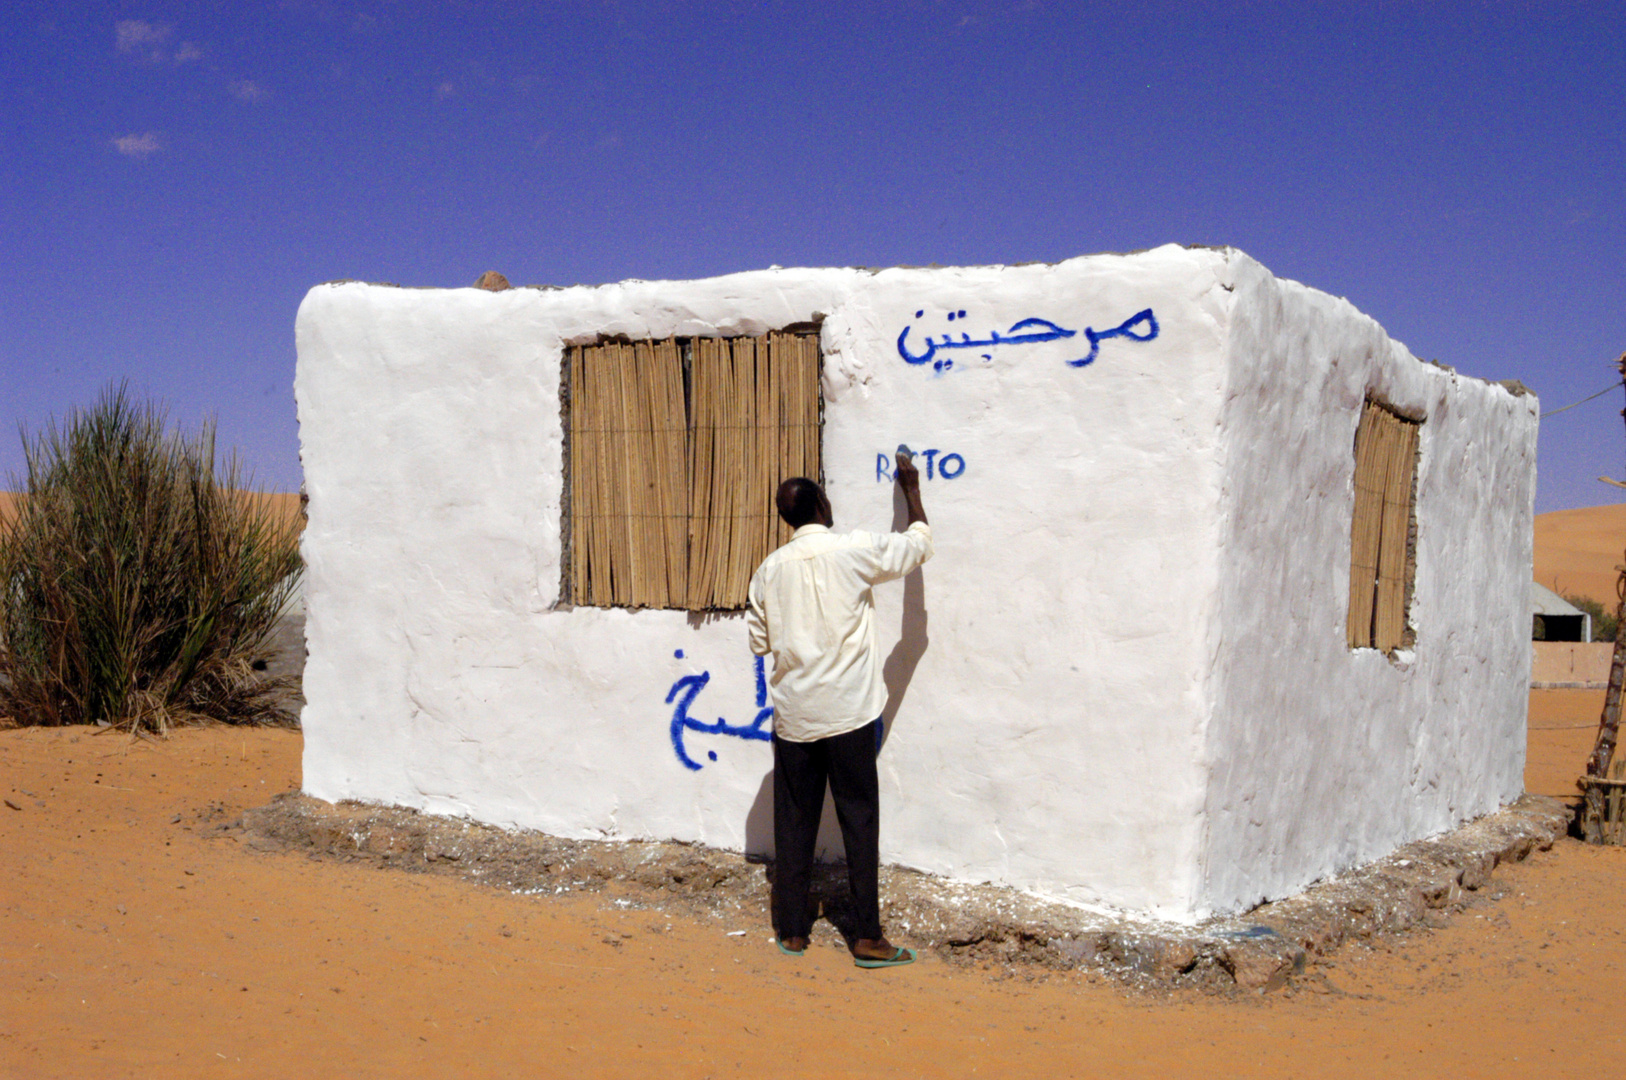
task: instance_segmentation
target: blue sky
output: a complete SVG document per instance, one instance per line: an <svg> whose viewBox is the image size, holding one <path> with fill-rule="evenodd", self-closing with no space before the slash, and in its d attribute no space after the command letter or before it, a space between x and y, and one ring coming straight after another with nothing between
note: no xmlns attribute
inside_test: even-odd
<svg viewBox="0 0 1626 1080"><path fill-rule="evenodd" d="M768 266L1011 263L1180 242L1238 246L1278 274L1348 298L1418 354L1486 379L1522 378L1551 410L1609 386L1626 340L1626 136L1619 79L1626 52L1626 4L1080 4L954 0L887 3L290 3L13 4L0 52L0 346L8 418L32 429L124 377L188 424L211 414L266 487L297 488L293 318L309 286L338 278L458 287L495 268L520 285L695 277ZM1543 422L1538 511L1619 501L1595 476L1626 477L1620 391ZM19 441L0 433L0 473L20 468Z"/></svg>

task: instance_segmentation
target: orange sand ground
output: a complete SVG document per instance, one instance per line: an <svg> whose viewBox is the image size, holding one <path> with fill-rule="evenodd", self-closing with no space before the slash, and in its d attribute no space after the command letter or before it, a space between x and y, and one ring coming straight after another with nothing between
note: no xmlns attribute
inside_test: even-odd
<svg viewBox="0 0 1626 1080"><path fill-rule="evenodd" d="M607 896L520 896L437 877L253 851L231 836L209 838L210 827L299 784L300 735L285 731L187 730L160 744L73 728L0 732L0 849L12 854L0 883L0 1077L647 1077L1047 1076L1512 1077L1591 1075L1622 1055L1623 935L1626 931L1626 848L1589 848L1571 840L1495 875L1510 893L1391 946L1345 948L1300 988L1263 996L1138 998L1074 972L1030 979L956 968L932 958L896 971L859 972L838 949L788 960L767 944L768 928L616 908ZM1567 797L1591 747L1602 691L1532 691L1526 788Z"/></svg>
<svg viewBox="0 0 1626 1080"><path fill-rule="evenodd" d="M615 907L606 897L521 897L444 878L247 850L237 838L206 838L208 827L299 783L300 735L284 731L187 730L160 744L75 728L0 732L0 794L0 848L12 853L0 889L0 1077L99 1077L962 1076L1518 1077L1584 1075L1605 1055L1621 1054L1622 935L1626 928L1626 848L1589 848L1568 839L1526 864L1497 870L1511 892L1391 948L1342 950L1317 988L1228 1001L1190 996L1141 1000L1072 972L1030 981L926 959L907 969L862 973L836 948L793 961L770 948L767 929ZM1602 692L1534 691L1528 787L1566 794L1588 750Z"/></svg>

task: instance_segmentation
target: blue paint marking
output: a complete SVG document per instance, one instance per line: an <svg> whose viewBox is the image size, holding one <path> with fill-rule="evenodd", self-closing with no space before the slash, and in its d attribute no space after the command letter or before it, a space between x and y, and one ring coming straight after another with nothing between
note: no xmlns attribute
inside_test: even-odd
<svg viewBox="0 0 1626 1080"><path fill-rule="evenodd" d="M1099 345L1101 341L1117 337L1123 337L1136 341L1150 341L1159 335L1159 327L1152 310L1148 308L1143 310L1113 329L1098 332L1086 327L1084 334L1091 344L1090 353L1084 358L1067 362L1070 366L1082 367L1094 362L1099 352ZM1144 332L1138 333L1132 328L1138 325L1144 326Z"/></svg>
<svg viewBox="0 0 1626 1080"><path fill-rule="evenodd" d="M957 341L951 333L944 333L939 341L925 334L923 351L913 353L907 339L912 327L906 326L897 338L897 349L903 360L912 365L930 364L939 373L953 368L953 360L936 356L941 351L1041 343L1078 337L1081 331L1067 329L1045 319L1029 318L1018 321L1005 331L992 331L987 338L974 339L967 333L961 332ZM1100 331L1087 326L1081 333L1090 345L1089 354L1079 359L1066 361L1069 366L1083 367L1093 363L1099 354L1101 342L1117 338L1143 342L1155 339L1161 331L1151 308L1146 308L1115 327ZM949 321L964 320L967 312L961 310L948 313ZM992 361L992 353L981 353L983 361ZM916 320L923 317L924 309L916 312Z"/></svg>
<svg viewBox="0 0 1626 1080"><path fill-rule="evenodd" d="M674 752L683 766L695 772L704 767L688 755L684 742L686 731L717 735L726 735L748 740L771 741L772 731L763 727L772 718L773 710L767 703L767 690L763 657L755 659L757 713L751 725L733 725L720 718L712 725L690 718L689 711L698 695L709 683L711 676L709 671L682 677L675 681L665 699L666 704L676 703L669 729ZM716 751L708 751L707 756L714 763L717 759Z"/></svg>
<svg viewBox="0 0 1626 1080"><path fill-rule="evenodd" d="M964 457L957 453L945 453L938 449L932 448L919 451L916 456L925 458L925 480L939 479L950 480L960 477L964 472L966 467ZM892 482L895 478L893 472L893 459L890 455L878 452L876 460L876 482Z"/></svg>
<svg viewBox="0 0 1626 1080"><path fill-rule="evenodd" d="M1232 939L1254 939L1274 937L1279 937L1278 932L1268 926L1260 925L1254 925L1244 929L1221 932L1220 936Z"/></svg>
<svg viewBox="0 0 1626 1080"><path fill-rule="evenodd" d="M674 657L678 659L684 659L684 651L681 649L679 649L674 652Z"/></svg>

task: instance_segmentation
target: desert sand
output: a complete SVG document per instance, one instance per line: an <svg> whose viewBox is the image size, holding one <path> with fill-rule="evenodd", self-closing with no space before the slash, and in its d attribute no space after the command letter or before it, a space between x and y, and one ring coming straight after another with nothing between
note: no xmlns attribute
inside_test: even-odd
<svg viewBox="0 0 1626 1080"><path fill-rule="evenodd" d="M1534 579L1561 595L1579 595L1593 598L1612 610L1616 602L1617 567L1626 557L1626 503L1584 509L1560 511L1539 515L1535 519Z"/></svg>
<svg viewBox="0 0 1626 1080"><path fill-rule="evenodd" d="M838 948L790 960L771 948L767 928L653 910L622 910L606 895L521 896L443 878L254 849L213 827L298 784L300 737L295 731L186 730L161 743L71 728L0 731L0 845L17 854L0 885L0 1077L225 1077L802 1076L1511 1076L1579 1073L1619 1047L1619 960L1626 920L1626 848L1589 848L1569 839L1495 875L1504 896L1484 899L1439 929L1337 953L1316 977L1272 995L1136 997L1087 975L959 968L930 956L902 970L860 972ZM1533 692L1529 789L1567 795L1591 742L1601 691Z"/></svg>
<svg viewBox="0 0 1626 1080"><path fill-rule="evenodd" d="M249 492L249 497L256 501L272 516L278 518L297 518L300 512L300 497L297 493L275 492ZM13 516L19 496L18 492L0 491L0 522L6 522Z"/></svg>
<svg viewBox="0 0 1626 1080"><path fill-rule="evenodd" d="M1626 850L1563 841L1523 863L1500 868L1473 905L1439 928L1340 951L1275 993L1137 995L1083 973L955 966L931 955L906 968L865 973L834 947L792 960L772 949L768 927L669 911L620 908L609 894L517 895L456 880L258 849L225 823L299 783L300 734L285 730L189 729L160 742L74 728L0 731L0 844L14 854L0 888L0 1077L772 1076L777 1077L1000 1076L1521 1077L1591 1073L1621 1051L1621 952L1626 931ZM1526 788L1568 798L1592 744L1602 691L1532 691Z"/></svg>

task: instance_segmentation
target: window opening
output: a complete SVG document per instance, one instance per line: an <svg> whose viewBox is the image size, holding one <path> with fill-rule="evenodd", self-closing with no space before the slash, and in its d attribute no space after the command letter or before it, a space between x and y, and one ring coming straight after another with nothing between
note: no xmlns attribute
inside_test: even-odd
<svg viewBox="0 0 1626 1080"><path fill-rule="evenodd" d="M1401 417L1376 401L1366 401L1355 439L1355 499L1351 535L1350 593L1346 637L1351 648L1375 648L1387 653L1415 644L1415 633L1407 619L1414 586L1416 554L1415 500L1420 423Z"/></svg>
<svg viewBox="0 0 1626 1080"><path fill-rule="evenodd" d="M799 475L820 478L819 335L815 332L775 332L762 337L610 341L568 348L565 369L569 407L567 470L569 485L565 581L574 604L720 611L743 608L750 576L759 561L791 535L773 507L773 494L782 479Z"/></svg>

